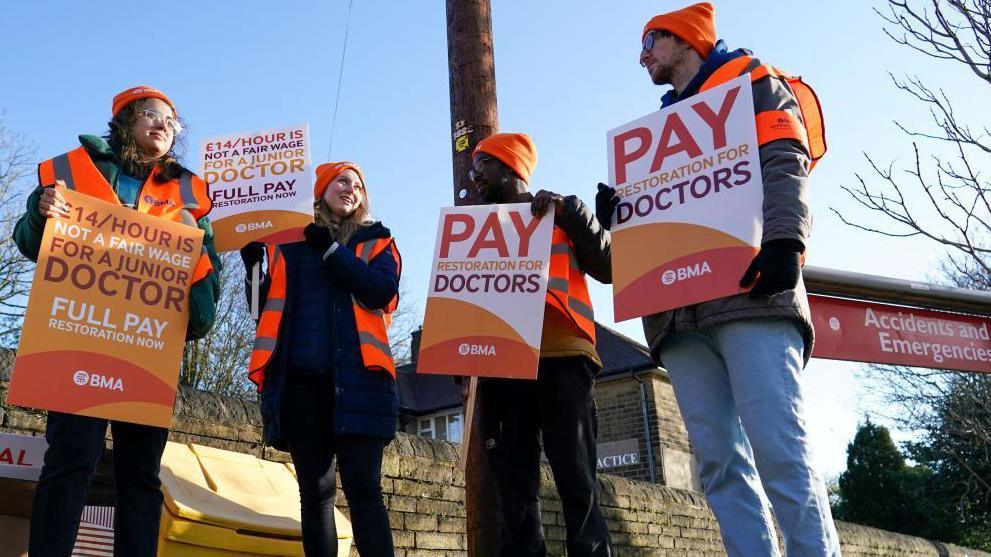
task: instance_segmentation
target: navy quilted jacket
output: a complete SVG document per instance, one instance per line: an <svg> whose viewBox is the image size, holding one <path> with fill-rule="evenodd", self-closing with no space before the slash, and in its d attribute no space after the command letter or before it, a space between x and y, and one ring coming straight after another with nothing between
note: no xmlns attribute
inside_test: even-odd
<svg viewBox="0 0 991 557"><path fill-rule="evenodd" d="M354 255L355 246L363 241L391 236L389 230L379 222L360 230L346 246L340 246L323 262L319 253L305 242L282 245L281 249L286 261L287 281L286 303L276 351L266 374L262 392L262 409L266 444L285 450L284 438L281 428L281 405L287 373L334 373L334 428L336 435L366 435L392 440L397 429L398 401L393 378L388 372L366 369L362 364L352 301L352 294L368 308L384 308L398 292L399 264L388 249L367 264ZM270 278L266 275L261 286L260 299L263 305Z"/></svg>

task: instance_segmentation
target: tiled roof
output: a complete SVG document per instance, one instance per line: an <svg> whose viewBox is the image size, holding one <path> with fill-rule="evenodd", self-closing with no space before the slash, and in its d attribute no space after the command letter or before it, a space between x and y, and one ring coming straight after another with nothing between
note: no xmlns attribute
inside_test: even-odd
<svg viewBox="0 0 991 557"><path fill-rule="evenodd" d="M461 406L462 402L460 387L450 375L415 374L416 364L410 363L397 368L396 382L400 410L417 415L427 414L441 410Z"/></svg>
<svg viewBox="0 0 991 557"><path fill-rule="evenodd" d="M400 401L400 409L405 412L420 415L457 407L462 405L460 388L450 376L422 374L415 374L416 362L397 367L397 389ZM654 367L647 348L638 342L600 324L596 323L597 342L596 347L603 364L603 369L597 377L599 379ZM419 344L414 340L414 347Z"/></svg>

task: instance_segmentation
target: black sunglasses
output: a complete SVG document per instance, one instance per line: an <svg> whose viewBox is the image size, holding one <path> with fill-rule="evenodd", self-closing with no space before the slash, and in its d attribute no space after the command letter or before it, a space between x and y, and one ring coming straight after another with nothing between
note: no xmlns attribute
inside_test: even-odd
<svg viewBox="0 0 991 557"><path fill-rule="evenodd" d="M653 49L656 40L667 37L671 37L674 35L667 30L657 29L649 32L644 38L642 45L642 49L644 52L648 52Z"/></svg>

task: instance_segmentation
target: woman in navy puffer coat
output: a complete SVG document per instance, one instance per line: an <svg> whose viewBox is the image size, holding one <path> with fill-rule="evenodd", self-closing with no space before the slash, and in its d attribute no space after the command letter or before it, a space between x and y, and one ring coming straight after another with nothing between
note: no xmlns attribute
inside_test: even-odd
<svg viewBox="0 0 991 557"><path fill-rule="evenodd" d="M394 556L390 526L381 491L381 466L384 447L396 434L398 406L394 377L391 358L383 343L368 342L368 331L359 331L359 323L369 323L368 311L393 309L397 296L401 262L388 228L371 220L363 175L356 164L342 161L317 167L315 222L305 229L306 241L270 248L268 268L260 288L260 303L266 314L282 317L262 317L252 362L266 362L252 371L252 379L260 383L265 442L291 453L300 487L304 549L307 556L337 556L337 538L334 517L335 461L339 461L342 486L350 508L356 546L363 557ZM248 270L264 258L265 248L254 242L240 252ZM270 358L258 358L259 348L272 349ZM285 292L281 302L274 297Z"/></svg>

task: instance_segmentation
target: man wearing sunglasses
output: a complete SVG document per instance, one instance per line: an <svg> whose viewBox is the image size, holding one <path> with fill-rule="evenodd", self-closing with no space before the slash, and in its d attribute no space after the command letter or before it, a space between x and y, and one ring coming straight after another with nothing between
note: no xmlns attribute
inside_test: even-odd
<svg viewBox="0 0 991 557"><path fill-rule="evenodd" d="M667 368L699 465L703 490L720 525L724 545L729 556L779 556L777 540L767 499L772 504L789 556L839 556L840 549L823 482L815 472L805 419L800 374L812 351L813 331L800 265L810 231L811 217L807 197L810 151L799 104L788 82L742 49L729 51L723 41L716 41L713 5L703 2L652 18L644 27L640 60L654 84L673 86L662 98L663 108L689 98L701 91L742 75L751 74L764 193L762 246L739 282L748 292L643 318L652 357ZM596 203L597 218L607 228L619 199L614 189L600 183ZM775 116L776 130L762 129L762 114Z"/></svg>

